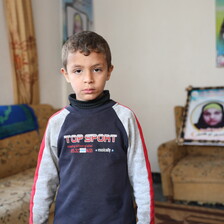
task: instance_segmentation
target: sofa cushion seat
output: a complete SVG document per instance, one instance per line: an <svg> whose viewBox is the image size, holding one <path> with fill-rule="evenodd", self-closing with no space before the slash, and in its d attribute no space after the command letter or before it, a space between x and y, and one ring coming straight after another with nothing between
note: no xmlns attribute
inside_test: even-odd
<svg viewBox="0 0 224 224"><path fill-rule="evenodd" d="M212 183L213 182L220 183L224 184L224 157L208 156L195 156L189 155L180 160L174 168L171 175L172 177L173 182L208 182Z"/></svg>
<svg viewBox="0 0 224 224"><path fill-rule="evenodd" d="M23 223L28 223L29 215L29 207L30 195L34 176L35 168L31 168L12 176L0 179L0 223L5 224L10 223L14 223L18 224Z"/></svg>
<svg viewBox="0 0 224 224"><path fill-rule="evenodd" d="M224 158L215 156L194 156L188 155L180 160L176 165L172 171L171 176L173 184L173 195L176 200L193 201L197 201L203 203L222 203L224 200L223 188L224 180Z"/></svg>

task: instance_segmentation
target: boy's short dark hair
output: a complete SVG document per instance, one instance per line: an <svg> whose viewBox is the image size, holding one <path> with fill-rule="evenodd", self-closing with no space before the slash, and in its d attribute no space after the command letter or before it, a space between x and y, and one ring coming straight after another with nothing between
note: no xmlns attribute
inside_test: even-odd
<svg viewBox="0 0 224 224"><path fill-rule="evenodd" d="M68 39L64 44L62 48L62 61L64 69L68 68L67 67L67 62L68 54L70 53L74 53L78 51L83 54L87 56L92 52L101 53L105 55L107 63L108 69L111 67L111 52L108 44L106 40L101 36L94 32L90 31L84 31L71 35Z"/></svg>

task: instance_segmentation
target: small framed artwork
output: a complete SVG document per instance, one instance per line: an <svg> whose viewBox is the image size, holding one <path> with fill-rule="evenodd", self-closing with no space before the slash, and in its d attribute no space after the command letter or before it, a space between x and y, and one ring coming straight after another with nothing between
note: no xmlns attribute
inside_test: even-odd
<svg viewBox="0 0 224 224"><path fill-rule="evenodd" d="M63 42L65 42L70 35L83 31L92 30L93 28L93 4L92 0L62 0L63 16Z"/></svg>
<svg viewBox="0 0 224 224"><path fill-rule="evenodd" d="M224 0L216 0L216 52L217 56L216 61L217 67L224 67Z"/></svg>
<svg viewBox="0 0 224 224"><path fill-rule="evenodd" d="M211 87L197 88L189 87L187 90L187 100L184 112L184 116L183 123L178 141L179 144L204 145L224 145L224 87Z"/></svg>

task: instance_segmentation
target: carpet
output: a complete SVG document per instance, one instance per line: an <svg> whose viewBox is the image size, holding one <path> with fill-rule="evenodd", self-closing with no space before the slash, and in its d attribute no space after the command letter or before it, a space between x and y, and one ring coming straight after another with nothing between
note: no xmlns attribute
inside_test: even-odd
<svg viewBox="0 0 224 224"><path fill-rule="evenodd" d="M179 204L175 204L167 202L160 202L156 201L155 204L155 216L156 224L224 224L224 210L218 209L199 207L201 206L192 206Z"/></svg>

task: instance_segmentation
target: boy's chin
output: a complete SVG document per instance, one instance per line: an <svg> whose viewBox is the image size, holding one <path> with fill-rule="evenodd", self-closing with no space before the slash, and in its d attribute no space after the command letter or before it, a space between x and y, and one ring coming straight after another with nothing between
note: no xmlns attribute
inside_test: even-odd
<svg viewBox="0 0 224 224"><path fill-rule="evenodd" d="M100 95L96 94L87 94L79 98L77 98L77 100L82 101L89 101L97 99Z"/></svg>

